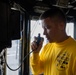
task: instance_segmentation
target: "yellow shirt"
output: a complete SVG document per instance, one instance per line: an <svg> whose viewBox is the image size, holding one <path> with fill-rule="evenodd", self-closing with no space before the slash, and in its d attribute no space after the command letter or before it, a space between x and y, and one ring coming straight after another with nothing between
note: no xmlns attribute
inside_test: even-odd
<svg viewBox="0 0 76 75"><path fill-rule="evenodd" d="M68 39L63 42L59 43L50 43L46 44L44 48L43 49L39 55L38 53L32 54L32 57L30 59L30 63L32 72L34 75L38 75L42 73L45 75L76 75L76 41L70 37Z"/></svg>

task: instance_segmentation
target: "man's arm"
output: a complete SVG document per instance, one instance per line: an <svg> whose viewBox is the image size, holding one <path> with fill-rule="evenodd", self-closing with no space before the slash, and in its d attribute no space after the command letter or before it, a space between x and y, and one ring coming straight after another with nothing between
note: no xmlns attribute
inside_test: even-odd
<svg viewBox="0 0 76 75"><path fill-rule="evenodd" d="M31 57L30 58L30 64L32 72L34 75L39 75L42 71L43 67L42 62L40 59L40 58L39 54L42 47L43 41L42 39L41 42L40 42L38 47L35 41L34 41L31 46L33 52Z"/></svg>
<svg viewBox="0 0 76 75"><path fill-rule="evenodd" d="M43 71L43 62L41 61L38 53L34 53L36 54L32 54L32 56L30 58L30 62L31 70L34 75L38 75L42 73Z"/></svg>

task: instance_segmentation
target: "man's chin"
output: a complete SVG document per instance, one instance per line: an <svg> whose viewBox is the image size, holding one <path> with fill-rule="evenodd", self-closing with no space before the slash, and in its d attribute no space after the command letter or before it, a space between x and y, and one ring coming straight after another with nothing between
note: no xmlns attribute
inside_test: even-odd
<svg viewBox="0 0 76 75"><path fill-rule="evenodd" d="M48 40L49 43L53 43L53 41L52 40Z"/></svg>
<svg viewBox="0 0 76 75"><path fill-rule="evenodd" d="M52 43L53 43L53 40L48 38L47 37L47 42Z"/></svg>

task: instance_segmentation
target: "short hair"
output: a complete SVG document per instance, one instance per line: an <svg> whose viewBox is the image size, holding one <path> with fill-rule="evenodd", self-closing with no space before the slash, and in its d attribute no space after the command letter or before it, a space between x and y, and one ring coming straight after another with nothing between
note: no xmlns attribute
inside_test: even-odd
<svg viewBox="0 0 76 75"><path fill-rule="evenodd" d="M42 13L40 17L41 21L43 19L45 19L49 17L51 18L56 17L61 21L63 21L66 25L66 16L62 9L61 9L58 7L54 7L52 8L51 8L47 10L43 13Z"/></svg>

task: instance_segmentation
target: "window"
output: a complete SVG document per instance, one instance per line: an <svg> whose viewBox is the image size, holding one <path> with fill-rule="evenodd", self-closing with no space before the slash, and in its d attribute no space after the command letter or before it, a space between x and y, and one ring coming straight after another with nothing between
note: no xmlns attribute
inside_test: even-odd
<svg viewBox="0 0 76 75"><path fill-rule="evenodd" d="M70 36L74 38L74 23L67 23L66 28L66 33Z"/></svg>

